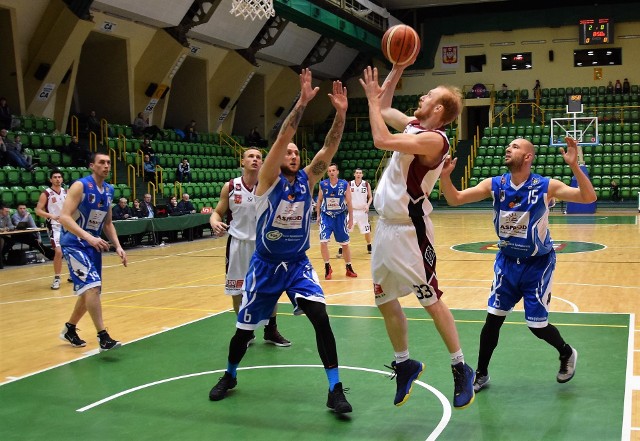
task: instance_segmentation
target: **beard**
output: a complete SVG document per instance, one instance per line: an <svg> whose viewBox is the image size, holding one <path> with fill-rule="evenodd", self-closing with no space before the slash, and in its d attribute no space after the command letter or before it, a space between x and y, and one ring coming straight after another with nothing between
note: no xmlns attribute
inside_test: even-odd
<svg viewBox="0 0 640 441"><path fill-rule="evenodd" d="M300 168L300 167L299 163L294 170L291 166L287 165L282 165L281 168L281 174L288 178L292 178L295 177Z"/></svg>
<svg viewBox="0 0 640 441"><path fill-rule="evenodd" d="M505 159L505 164L511 173L512 172L517 171L521 169L523 165L524 161L524 158L520 158L512 157L509 160Z"/></svg>

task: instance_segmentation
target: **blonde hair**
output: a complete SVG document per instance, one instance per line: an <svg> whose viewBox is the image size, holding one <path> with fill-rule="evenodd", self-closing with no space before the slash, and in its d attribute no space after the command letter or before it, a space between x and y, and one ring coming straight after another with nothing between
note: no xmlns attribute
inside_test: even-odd
<svg viewBox="0 0 640 441"><path fill-rule="evenodd" d="M448 93L443 94L439 104L443 104L444 110L442 117L442 124L444 125L449 124L457 118L461 112L463 106L462 102L463 96L461 91L458 87L447 85L442 85L438 87L444 88Z"/></svg>

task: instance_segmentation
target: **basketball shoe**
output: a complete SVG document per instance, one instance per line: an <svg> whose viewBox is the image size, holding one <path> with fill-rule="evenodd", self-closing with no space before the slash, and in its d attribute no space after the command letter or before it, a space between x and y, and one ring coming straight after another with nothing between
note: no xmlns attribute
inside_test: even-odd
<svg viewBox="0 0 640 441"><path fill-rule="evenodd" d="M106 330L103 330L98 333L99 351L103 352L121 347L121 342L118 341L111 338Z"/></svg>
<svg viewBox="0 0 640 441"><path fill-rule="evenodd" d="M345 393L349 389L343 389L342 383L340 382L334 386L334 390L328 392L327 407L331 409L336 413L342 414L352 412L352 407L346 398Z"/></svg>
<svg viewBox="0 0 640 441"><path fill-rule="evenodd" d="M346 265L346 276L349 277L354 277L352 278L358 277L357 272L356 274L351 265L352 264L347 264L349 265Z"/></svg>
<svg viewBox="0 0 640 441"><path fill-rule="evenodd" d="M325 280L331 280L332 278L332 272L333 272L331 267L330 264L325 264Z"/></svg>
<svg viewBox="0 0 640 441"><path fill-rule="evenodd" d="M414 381L418 379L422 374L425 368L425 364L415 360L410 359L400 363L396 363L396 361L392 361L391 366L384 365L393 370L391 379L395 378L397 387L393 405L402 406L407 401L410 395Z"/></svg>
<svg viewBox="0 0 640 441"><path fill-rule="evenodd" d="M476 393L488 386L490 382L490 377L487 372L487 374L485 375L481 375L477 370L475 374L475 379L473 385L474 392Z"/></svg>
<svg viewBox="0 0 640 441"><path fill-rule="evenodd" d="M291 346L291 342L282 336L279 332L277 326L271 326L267 325L264 329L264 340L267 342L279 347L287 347Z"/></svg>
<svg viewBox="0 0 640 441"><path fill-rule="evenodd" d="M454 407L460 409L464 409L474 401L475 395L474 389L475 373L473 369L465 363L461 362L451 367L454 378Z"/></svg>
<svg viewBox="0 0 640 441"><path fill-rule="evenodd" d="M60 289L60 279L59 277L55 277L53 281L51 287L52 290L56 290Z"/></svg>
<svg viewBox="0 0 640 441"><path fill-rule="evenodd" d="M237 384L237 379L233 377L229 373L225 371L224 376L220 377L218 382L211 390L209 394L209 399L212 401L218 401L223 399L226 395L228 390L233 389Z"/></svg>
<svg viewBox="0 0 640 441"><path fill-rule="evenodd" d="M578 355L577 351L572 347L572 352L570 356L560 356L560 367L559 371L557 375L557 381L560 383L565 383L571 380L574 376L577 362Z"/></svg>
<svg viewBox="0 0 640 441"><path fill-rule="evenodd" d="M86 347L86 342L79 337L77 333L77 329L75 325L69 323L65 323L65 326L61 332L59 336L62 341L67 341L74 347Z"/></svg>

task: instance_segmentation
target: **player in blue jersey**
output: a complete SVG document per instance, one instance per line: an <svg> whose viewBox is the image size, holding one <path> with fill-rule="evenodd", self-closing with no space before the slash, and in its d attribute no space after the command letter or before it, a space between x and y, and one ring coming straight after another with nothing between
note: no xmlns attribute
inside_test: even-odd
<svg viewBox="0 0 640 441"><path fill-rule="evenodd" d="M455 206L479 201L489 197L493 198L494 222L499 247L494 266L494 278L488 302L487 315L480 337L479 355L474 388L476 392L487 386L490 380L488 367L492 354L498 343L500 329L507 315L519 301L523 298L526 322L532 333L557 349L560 356L560 368L556 378L558 382L565 383L572 379L575 373L578 354L576 350L566 343L555 326L548 322L548 309L551 298L552 281L556 258L548 227L549 206L554 198L570 202L591 203L596 200L596 194L590 181L577 164L577 145L576 140L566 137L567 151L560 147L560 152L577 180L578 188L570 187L558 180L544 177L530 172L535 158L535 147L526 139L516 138L506 147L505 160L509 173L484 180L474 187L459 191L452 184L450 175L455 166L456 160L447 159L441 174L441 187L449 205Z"/></svg>
<svg viewBox="0 0 640 441"><path fill-rule="evenodd" d="M343 255L346 263L346 277L358 277L351 265L351 256L349 244L349 232L353 227L353 212L351 198L350 184L345 180L338 178L339 172L337 164L331 163L328 169L329 178L320 182L317 203L321 252L325 266L325 279L330 281L333 272L330 263L330 255L328 247L328 242L332 234L344 251Z"/></svg>
<svg viewBox="0 0 640 441"><path fill-rule="evenodd" d="M281 129L260 170L256 192L257 202L257 229L256 246L243 287L243 300L239 310L235 333L230 342L227 370L210 392L208 397L213 401L223 400L230 389L237 385L236 372L256 328L267 323L281 293L285 291L295 307L294 313L304 312L315 329L317 346L329 383L327 406L338 414L351 412L352 408L346 399L339 375L336 343L326 310L325 298L316 273L305 253L309 246L313 187L322 178L338 148L344 128L347 105L346 90L338 80L333 83L333 93L328 94L336 113L332 127L327 134L323 148L317 153L309 165L301 170L299 150L291 141L296 131L306 106L315 96L320 88L313 88L311 71L304 68L300 76L300 96L292 111L283 122Z"/></svg>
<svg viewBox="0 0 640 441"><path fill-rule="evenodd" d="M113 198L113 187L105 181L109 176L111 165L109 155L102 153L95 153L90 160L91 175L77 180L68 190L59 220L63 227L60 242L63 254L67 262L74 287L75 294L79 297L69 320L60 334L60 338L68 342L75 347L84 347L87 343L78 336L76 325L88 310L98 334L99 350L102 352L119 347L121 343L111 338L107 332L103 322L101 302L102 270L102 252L108 251L111 245L100 236L103 231L115 248L115 252L119 255L124 266L127 266L127 257L118 240L115 228L112 222L111 205Z"/></svg>

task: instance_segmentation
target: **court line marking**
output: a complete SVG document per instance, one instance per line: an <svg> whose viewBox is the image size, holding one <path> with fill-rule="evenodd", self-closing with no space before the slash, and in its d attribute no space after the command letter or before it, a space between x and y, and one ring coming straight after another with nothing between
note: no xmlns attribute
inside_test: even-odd
<svg viewBox="0 0 640 441"><path fill-rule="evenodd" d="M635 321L635 313L629 313L629 331L627 355L627 359L626 382L624 398L622 430L622 441L629 441L631 437L632 417L632 396L635 382L634 380L633 367L634 362L633 351L635 347L633 330Z"/></svg>
<svg viewBox="0 0 640 441"><path fill-rule="evenodd" d="M195 377L226 372L224 368L219 370L199 372L195 373L172 377L144 384L122 391L75 410L81 413L92 409L111 401L134 392L169 382ZM452 411L450 403L446 398L439 390L424 382L416 380L415 384L419 385L434 394L439 400L443 408L443 414L439 422L427 438L426 441L436 440L449 423ZM280 365L250 366L238 368L238 370L268 369L281 368L320 368L324 369L324 365L297 365ZM389 372L366 368L340 365L338 369L343 369L373 373L389 376Z"/></svg>

